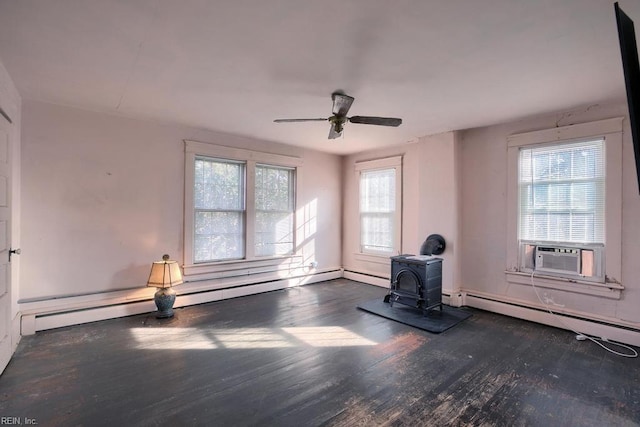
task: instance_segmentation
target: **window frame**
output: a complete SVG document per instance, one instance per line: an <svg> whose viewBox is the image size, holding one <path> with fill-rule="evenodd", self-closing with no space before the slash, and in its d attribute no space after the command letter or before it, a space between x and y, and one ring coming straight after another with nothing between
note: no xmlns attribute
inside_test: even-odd
<svg viewBox="0 0 640 427"><path fill-rule="evenodd" d="M604 269L605 283L600 283L548 274L536 273L536 282L540 286L614 298L620 298L619 292L623 287L620 281L621 275L621 243L622 193L622 117L603 120L543 130L511 135L507 138L507 160L508 166L507 179L507 252L505 273L509 283L530 284L530 272L521 271L521 256L519 236L519 157L521 148L545 145L552 145L601 138L605 140L605 224Z"/></svg>
<svg viewBox="0 0 640 427"><path fill-rule="evenodd" d="M355 170L358 192L357 196L358 212L358 250L356 254L358 258L363 260L378 261L382 259L387 259L391 256L400 254L402 241L402 156L395 156L375 160L361 161L355 163ZM386 169L395 169L395 192L396 196L395 200L393 248L391 252L387 252L363 249L362 240L362 226L360 206L360 192L361 176L363 172L378 170L383 170Z"/></svg>
<svg viewBox="0 0 640 427"><path fill-rule="evenodd" d="M237 265L248 264L258 266L278 265L285 259L298 257L296 215L302 171L303 161L298 157L268 153L245 149L185 140L185 189L184 212L184 234L183 263L185 276L202 273L223 271ZM245 220L244 234L245 256L241 259L234 259L194 263L194 232L195 220L194 195L195 161L197 157L208 158L241 162L245 164ZM255 256L255 169L257 165L263 165L293 169L293 204L293 253L286 255Z"/></svg>

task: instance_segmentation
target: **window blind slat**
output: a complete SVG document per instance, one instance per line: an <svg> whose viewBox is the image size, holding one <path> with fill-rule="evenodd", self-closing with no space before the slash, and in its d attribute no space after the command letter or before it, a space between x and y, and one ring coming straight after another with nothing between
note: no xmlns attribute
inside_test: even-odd
<svg viewBox="0 0 640 427"><path fill-rule="evenodd" d="M605 243L605 140L595 140L558 144L550 146L521 148L519 156L519 236L520 240L578 243Z"/></svg>

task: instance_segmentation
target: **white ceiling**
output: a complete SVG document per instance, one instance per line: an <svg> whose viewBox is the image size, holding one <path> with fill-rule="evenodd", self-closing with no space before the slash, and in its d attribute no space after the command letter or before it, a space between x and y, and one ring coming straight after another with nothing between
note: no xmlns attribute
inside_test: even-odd
<svg viewBox="0 0 640 427"><path fill-rule="evenodd" d="M24 98L121 115L163 121L286 143L342 154L411 141L421 136L497 123L531 115L624 98L624 85L612 1L597 0L316 0L0 0L0 57ZM327 141L328 123L273 124L275 118L328 117L331 109L330 93L339 88L356 98L349 115L400 116L405 122L398 128L347 124L343 138ZM621 6L640 27L640 0L620 0Z"/></svg>

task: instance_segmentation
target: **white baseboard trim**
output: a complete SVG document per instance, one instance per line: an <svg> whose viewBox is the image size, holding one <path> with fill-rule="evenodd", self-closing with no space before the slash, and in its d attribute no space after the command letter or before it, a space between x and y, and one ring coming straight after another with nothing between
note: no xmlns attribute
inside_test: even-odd
<svg viewBox="0 0 640 427"><path fill-rule="evenodd" d="M601 323L585 319L581 319L547 312L532 308L516 305L511 303L494 300L484 297L475 296L470 294L465 294L463 297L465 306L476 308L508 316L556 327L561 329L578 331L584 334L596 337L603 337L610 341L614 341L636 346L640 346L640 331L621 327L614 325ZM621 350L614 347L617 352Z"/></svg>
<svg viewBox="0 0 640 427"><path fill-rule="evenodd" d="M92 295L89 301L86 296L59 300L50 300L26 304L25 310L21 314L20 335L30 335L40 331L91 322L152 312L156 310L153 300L153 288L143 292L136 292L135 300L131 295L112 295L108 293ZM288 288L334 279L342 277L342 271L338 269L303 276L287 278L220 289L207 289L207 281L198 283L196 292L178 294L174 306L176 308ZM218 285L214 282L211 287Z"/></svg>
<svg viewBox="0 0 640 427"><path fill-rule="evenodd" d="M364 283L381 287L389 289L390 285L389 279L382 278L380 277L358 272L348 270L344 270L343 275L344 278Z"/></svg>
<svg viewBox="0 0 640 427"><path fill-rule="evenodd" d="M153 288L130 292L122 291L54 300L41 301L24 304L24 309L15 320L13 333L16 346L21 335L31 335L39 331L114 318L154 312L156 308L153 299ZM513 303L462 292L456 292L449 295L443 293L443 303L458 306L463 305L564 329L572 329L587 334L640 347L640 331L614 325L573 317L552 315L547 312ZM352 280L388 289L390 285L388 279L352 271L344 271L336 269L302 276L247 284L220 289L218 283L199 282L191 289L178 295L174 307L182 307L294 287L343 277Z"/></svg>

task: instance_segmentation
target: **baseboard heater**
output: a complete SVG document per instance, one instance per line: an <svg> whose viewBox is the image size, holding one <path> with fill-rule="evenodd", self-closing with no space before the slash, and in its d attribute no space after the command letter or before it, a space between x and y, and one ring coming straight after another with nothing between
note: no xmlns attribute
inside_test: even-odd
<svg viewBox="0 0 640 427"><path fill-rule="evenodd" d="M390 277L386 276L376 275L371 273L365 272L361 272L352 270L344 269L346 270L342 270L346 273L350 273L369 277L374 278L386 280L388 281Z"/></svg>
<svg viewBox="0 0 640 427"><path fill-rule="evenodd" d="M343 277L347 279L356 281L380 287L389 288L390 286L390 278L366 272L361 272L350 270L343 270Z"/></svg>
<svg viewBox="0 0 640 427"><path fill-rule="evenodd" d="M569 313L553 312L552 314L546 309L510 301L505 301L483 295L463 292L464 296L464 306L476 308L533 322L568 330L573 330L590 335L624 343L640 347L640 329L627 325L622 325L597 319L593 319Z"/></svg>
<svg viewBox="0 0 640 427"><path fill-rule="evenodd" d="M32 310L21 313L21 335L31 335L38 331L115 318L154 312L156 308L151 295L130 300L92 302L93 306L60 308L53 307L43 308L42 311ZM338 269L321 272L317 274L306 276L299 276L261 282L236 285L218 289L202 289L184 293L178 295L174 307L177 308L268 292L339 278L342 276L342 271Z"/></svg>

